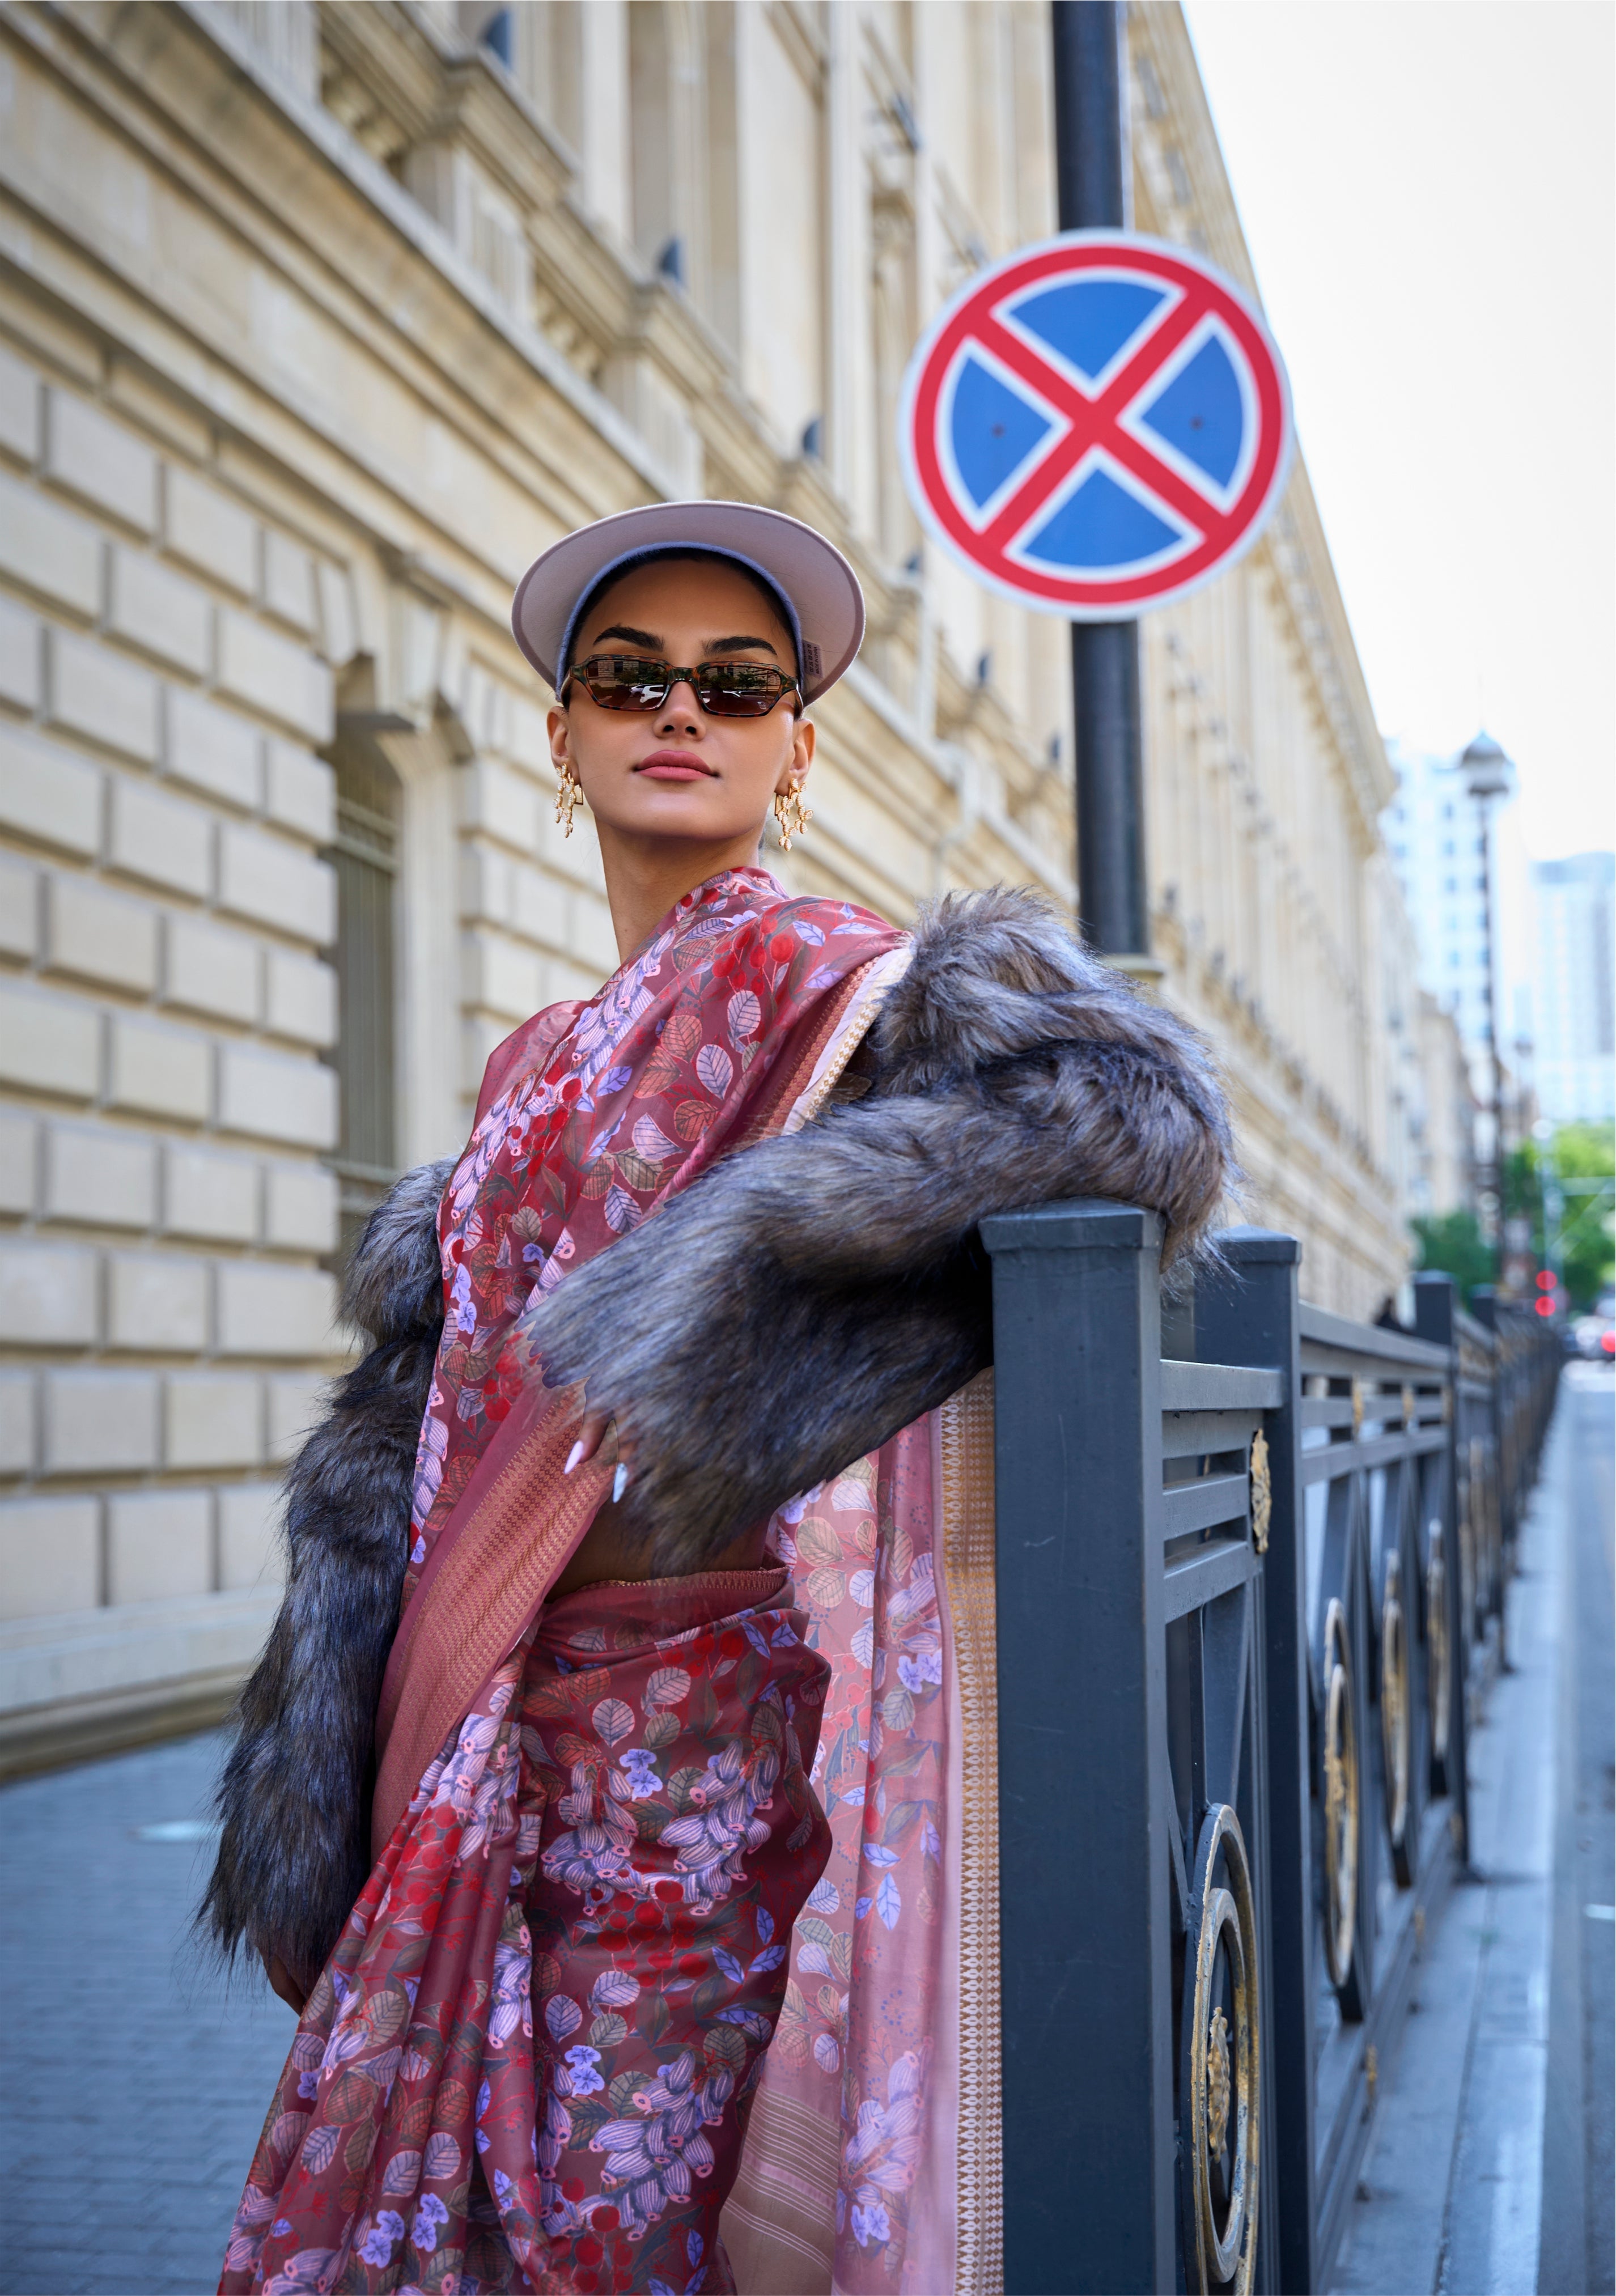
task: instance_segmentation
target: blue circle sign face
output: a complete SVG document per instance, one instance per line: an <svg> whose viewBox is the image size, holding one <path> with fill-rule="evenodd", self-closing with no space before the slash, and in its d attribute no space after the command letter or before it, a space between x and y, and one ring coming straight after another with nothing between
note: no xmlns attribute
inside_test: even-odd
<svg viewBox="0 0 1616 2296"><path fill-rule="evenodd" d="M1242 291L1217 268L1171 243L1128 233L1082 232L1023 249L971 282L943 310L913 355L905 384L898 436L909 494L925 526L976 578L1033 608L1081 620L1125 619L1202 586L1249 549L1265 525L1287 477L1293 441L1287 379L1273 339Z"/></svg>

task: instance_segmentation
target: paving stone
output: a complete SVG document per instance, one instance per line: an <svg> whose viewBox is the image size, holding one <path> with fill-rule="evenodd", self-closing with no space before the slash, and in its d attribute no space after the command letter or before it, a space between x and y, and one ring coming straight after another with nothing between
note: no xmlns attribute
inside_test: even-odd
<svg viewBox="0 0 1616 2296"><path fill-rule="evenodd" d="M139 1842L132 1831L144 1824L202 1816L225 1742L212 1734L0 1788L0 1822L9 1850L0 1882L0 1948L31 2013L8 2019L0 2036L0 2155L8 2162L0 2296L206 2296L214 2288L234 2210L294 2025L261 1981L242 1978L228 1988L192 1945L186 1931L211 1851L209 1844Z"/></svg>

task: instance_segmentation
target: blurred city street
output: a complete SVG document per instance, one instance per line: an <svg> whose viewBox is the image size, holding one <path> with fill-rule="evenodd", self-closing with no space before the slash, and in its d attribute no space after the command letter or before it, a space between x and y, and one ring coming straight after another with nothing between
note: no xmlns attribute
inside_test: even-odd
<svg viewBox="0 0 1616 2296"><path fill-rule="evenodd" d="M1610 2285L1612 2269L1612 1380L1602 1366L1575 1365L1565 1372L1542 1474L1522 1537L1522 1559L1507 1610L1507 1669L1494 1683L1484 1724L1471 1742L1472 1860L1425 1944L1408 2014L1419 2045L1390 2051L1381 2069L1381 2102L1334 2285L1338 2292L1397 2291L1456 2296L1491 2291L1573 2296Z"/></svg>
<svg viewBox="0 0 1616 2296"><path fill-rule="evenodd" d="M1389 2054L1354 2222L1333 2279L1336 2291L1431 2292L1432 2296L1574 2296L1609 2284L1612 2267L1612 1375L1601 1366L1568 1368L1509 1603L1509 1669L1497 1679L1472 1751L1472 1877L1456 1887L1426 1944L1413 2005L1425 2046ZM209 1850L200 1823L223 1739L214 1733L13 1784L0 1793L8 1873L0 1926L12 2017L0 2059L0 2115L10 2231L0 2260L0 2296L206 2296L291 2029L289 2013L253 1979L227 1988L198 1956L186 1930Z"/></svg>

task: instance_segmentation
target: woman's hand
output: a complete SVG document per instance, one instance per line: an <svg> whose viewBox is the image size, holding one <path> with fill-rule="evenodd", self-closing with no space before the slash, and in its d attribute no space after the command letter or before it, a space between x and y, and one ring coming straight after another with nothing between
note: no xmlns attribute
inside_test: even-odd
<svg viewBox="0 0 1616 2296"><path fill-rule="evenodd" d="M599 1412L587 1412L580 1427L578 1435L566 1461L563 1472L570 1475L581 1464L596 1456L612 1423L610 1414ZM632 1479L630 1447L619 1439L618 1463L612 1488L612 1505L620 1502Z"/></svg>

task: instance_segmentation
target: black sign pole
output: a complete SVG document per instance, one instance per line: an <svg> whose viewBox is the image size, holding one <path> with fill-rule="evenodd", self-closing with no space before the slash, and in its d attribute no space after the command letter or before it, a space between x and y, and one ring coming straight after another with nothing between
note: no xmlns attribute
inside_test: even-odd
<svg viewBox="0 0 1616 2296"><path fill-rule="evenodd" d="M1079 910L1084 939L1096 953L1123 962L1148 957L1150 943L1144 858L1138 625L1130 621L1072 624ZM1128 228L1127 171L1129 164L1124 111L1123 43L1126 11L1120 0L1051 0L1059 228Z"/></svg>

